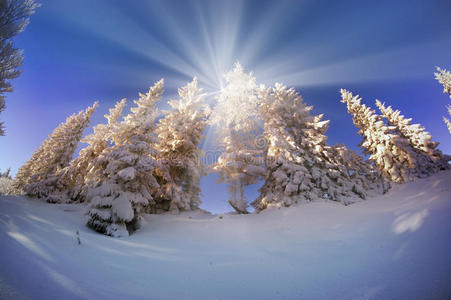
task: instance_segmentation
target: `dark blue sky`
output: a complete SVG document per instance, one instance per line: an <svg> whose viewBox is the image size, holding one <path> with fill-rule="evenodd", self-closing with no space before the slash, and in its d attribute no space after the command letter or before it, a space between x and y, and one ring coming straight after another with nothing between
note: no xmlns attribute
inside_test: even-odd
<svg viewBox="0 0 451 300"><path fill-rule="evenodd" d="M451 102L433 76L435 65L451 69L451 0L397 1L177 1L50 0L42 2L42 6L33 17L26 31L16 38L16 45L25 50L25 61L21 77L13 81L15 91L7 96L7 108L0 116L6 125L7 137L0 137L0 169L12 168L14 172L23 164L51 131L69 115L86 107L98 99L101 105L93 118L93 125L104 121L103 114L118 100L125 97L131 102L137 95L138 91L143 92L154 82L164 76L167 86L164 102L173 97L177 88L191 80L191 76L198 76L202 86L209 92L217 91L222 85L221 74L229 70L235 61L239 61L247 71L253 71L259 83L271 84L278 81L297 88L306 102L314 106L314 113L322 113L332 122L327 133L330 144L344 143L355 150L360 139L344 104L340 103L339 88L346 88L362 96L365 103L374 107L375 98L385 101L426 127L432 134L444 152L451 153L451 138L442 120L446 112L445 105ZM214 184L214 174L201 181L205 196L203 207L216 212L228 210L226 186ZM255 187L247 191L249 201L256 196ZM214 147L209 142L206 151Z"/></svg>

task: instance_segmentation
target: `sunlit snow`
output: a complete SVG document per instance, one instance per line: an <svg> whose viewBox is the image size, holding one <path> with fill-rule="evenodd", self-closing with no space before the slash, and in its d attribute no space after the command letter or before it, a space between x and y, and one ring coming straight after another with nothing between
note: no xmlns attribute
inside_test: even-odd
<svg viewBox="0 0 451 300"><path fill-rule="evenodd" d="M298 205L291 208L273 209L250 215L212 215L201 211L187 212L177 215L146 215L143 228L127 238L111 238L92 231L85 226L84 206L75 204L49 204L16 196L1 196L0 201L0 299L243 299L446 299L450 294L449 279L451 275L450 243L451 229L449 216L451 212L451 171L444 171L427 178L402 185L396 185L387 194L348 206L329 201ZM81 245L77 244L76 231L80 232Z"/></svg>

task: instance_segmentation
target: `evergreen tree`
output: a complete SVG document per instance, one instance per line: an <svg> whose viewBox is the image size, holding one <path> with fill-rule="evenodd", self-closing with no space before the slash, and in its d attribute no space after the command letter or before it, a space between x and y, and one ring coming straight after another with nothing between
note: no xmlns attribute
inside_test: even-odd
<svg viewBox="0 0 451 300"><path fill-rule="evenodd" d="M434 73L436 79L439 83L443 85L443 93L448 93L451 99L451 73L448 71L444 69L440 69L438 66L437 69L438 73ZM451 133L451 123L449 119L445 117L443 117L443 119L450 133ZM448 113L451 117L451 105L447 106Z"/></svg>
<svg viewBox="0 0 451 300"><path fill-rule="evenodd" d="M192 82L183 87L178 90L180 100L176 100L168 101L173 110L164 112L164 118L162 118L157 126L157 132L159 140L158 148L159 152L158 159L162 166L169 174L164 178L160 184L164 193L162 197L170 202L170 210L174 212L181 210L188 210L197 208L200 204L200 178L205 172L205 168L200 159L203 154L198 146L203 137L202 133L207 123L207 118L209 114L208 106L204 104L204 99L205 95L201 93L202 89L198 88L196 77Z"/></svg>
<svg viewBox="0 0 451 300"><path fill-rule="evenodd" d="M5 108L5 98L4 93L13 91L10 81L11 80L18 77L21 72L18 68L22 65L23 57L22 51L14 47L12 38L23 31L29 22L29 18L35 11L35 9L40 6L32 0L2 0L0 3L0 114ZM0 136L4 135L3 124L4 123L0 122Z"/></svg>
<svg viewBox="0 0 451 300"><path fill-rule="evenodd" d="M323 115L311 116L312 106L307 106L296 91L277 83L274 88L260 89L260 97L262 101L260 109L264 119L264 136L268 144L264 152L267 171L266 181L260 190L260 195L252 204L258 212L270 206L290 206L294 204L321 199L340 201L345 204L354 202L361 198L365 198L368 190L377 189L373 182L380 180L368 166L357 160L354 164L345 165L347 156L358 156L343 146L331 147L327 145L325 133L330 121L322 121Z"/></svg>
<svg viewBox="0 0 451 300"><path fill-rule="evenodd" d="M38 160L38 158L42 156L44 152L44 144L34 151L30 159L23 164L18 170L14 179L14 181L13 185L15 189L18 193L23 193L23 189L24 187L28 182L32 174L33 170L33 168L36 164ZM46 141L43 142L46 143Z"/></svg>
<svg viewBox="0 0 451 300"><path fill-rule="evenodd" d="M5 178L12 179L10 172L11 174L11 168L8 168L5 172L1 172L0 170L0 178Z"/></svg>
<svg viewBox="0 0 451 300"><path fill-rule="evenodd" d="M56 177L57 183L53 185L54 189L47 197L47 201L56 203L72 201L84 202L86 198L86 188L89 184L88 172L92 167L98 157L104 149L108 148L112 140L112 136L117 128L119 119L122 117L122 112L126 104L126 100L122 98L121 102L117 102L114 108L109 109L109 114L104 116L107 120L107 124L98 124L93 129L93 134L88 135L80 141L89 145L80 150L79 154L69 165L58 172Z"/></svg>
<svg viewBox="0 0 451 300"><path fill-rule="evenodd" d="M449 95L451 99L451 72L448 71L439 67L438 67L435 69L439 72L435 73L434 72L435 78L439 83L443 85L443 93L449 94Z"/></svg>
<svg viewBox="0 0 451 300"><path fill-rule="evenodd" d="M50 175L55 174L57 170L62 169L70 161L80 139L84 129L89 125L90 118L97 106L97 102L91 107L87 108L85 112L80 111L78 114L74 114L68 118L65 123L61 123L43 143L39 148L34 151L30 159L24 165L20 167L14 179L14 187L19 191L23 191L26 185L33 184L43 180ZM31 177L35 175L33 179Z"/></svg>
<svg viewBox="0 0 451 300"><path fill-rule="evenodd" d="M157 141L155 133L155 120L158 112L155 105L161 98L164 83L162 79L153 85L147 94L140 94L139 99L134 101L136 105L118 126L111 137L114 142L113 146L104 149L88 172L89 184L87 195L87 199L90 203L88 209L88 226L99 232L115 237L127 235L138 228L141 216L150 206L155 204L153 196L160 187L153 175L160 166L156 159L158 151L154 148Z"/></svg>
<svg viewBox="0 0 451 300"><path fill-rule="evenodd" d="M451 124L450 120L445 117L443 117L443 119L448 129L448 130L450 133L451 135ZM449 106L447 107L449 115L451 116L451 106Z"/></svg>
<svg viewBox="0 0 451 300"><path fill-rule="evenodd" d="M256 183L265 173L262 160L262 150L258 142L258 134L260 130L261 121L257 111L258 105L258 101L256 91L256 81L252 74L248 74L244 73L242 67L237 63L232 71L225 75L227 85L222 89L217 99L217 104L212 115L212 123L216 128L219 143L222 153L212 170L220 172L219 182L229 183L229 189L230 195L229 204L239 213L247 213L247 200L244 195L244 187L250 184Z"/></svg>
<svg viewBox="0 0 451 300"><path fill-rule="evenodd" d="M369 193L378 194L386 193L391 187L390 182L385 179L382 174L372 162L365 159L354 151L341 144L337 144L329 148L329 158L337 162L343 174L351 180L354 184L352 187L354 193L356 193L360 198L365 199Z"/></svg>
<svg viewBox="0 0 451 300"><path fill-rule="evenodd" d="M82 111L67 118L66 122L59 125L34 153L31 159L20 168L16 177L17 187L22 187L26 194L32 197L47 197L56 187L59 183L57 173L67 166L71 160L85 129L89 126L91 116L96 110L98 104L96 101L93 106L89 107L83 112Z"/></svg>
<svg viewBox="0 0 451 300"><path fill-rule="evenodd" d="M1 172L0 170L0 195L6 195L13 194L14 192L13 181L10 174L11 169L9 167L5 172Z"/></svg>
<svg viewBox="0 0 451 300"><path fill-rule="evenodd" d="M341 102L347 104L348 111L353 117L354 125L359 128L358 133L363 136L363 140L360 145L365 154L369 154L370 158L381 172L391 181L403 183L418 177L422 176L423 173L418 160L418 156L411 145L409 140L399 135L394 126L387 126L379 115L364 104L361 104L361 99L358 95L354 96L343 88L341 91L342 98Z"/></svg>
<svg viewBox="0 0 451 300"><path fill-rule="evenodd" d="M449 168L448 164L440 150L436 149L439 144L440 143L432 141L432 136L426 131L424 127L419 124L410 124L412 120L411 118L405 118L399 110L394 111L391 106L386 107L383 103L376 99L376 104L381 112L383 117L387 119L388 124L395 127L398 134L409 141L411 145L417 154L418 167L421 171L420 172L425 175L429 175L435 173L440 170L444 170Z"/></svg>

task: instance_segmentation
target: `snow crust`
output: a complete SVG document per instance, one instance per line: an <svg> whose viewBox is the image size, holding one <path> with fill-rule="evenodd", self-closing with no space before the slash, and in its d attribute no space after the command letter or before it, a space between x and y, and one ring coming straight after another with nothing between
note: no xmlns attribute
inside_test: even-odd
<svg viewBox="0 0 451 300"><path fill-rule="evenodd" d="M316 202L278 209L268 209L258 214L240 215L232 214L212 215L200 210L173 215L144 215L141 221L141 229L130 236L113 238L98 234L85 226L84 214L85 206L78 204L49 204L19 196L0 196L0 299L447 299L451 294L451 218L451 171L442 171L430 177L394 187L386 194L347 206L332 201ZM77 242L77 230L81 243Z"/></svg>

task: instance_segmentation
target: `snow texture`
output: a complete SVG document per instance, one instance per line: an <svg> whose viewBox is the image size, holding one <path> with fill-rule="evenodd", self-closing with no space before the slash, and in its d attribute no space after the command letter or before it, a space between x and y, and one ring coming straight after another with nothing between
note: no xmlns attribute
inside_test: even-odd
<svg viewBox="0 0 451 300"><path fill-rule="evenodd" d="M114 239L96 233L86 227L83 220L84 204L50 204L40 201L33 201L21 196L0 196L0 299L259 299L446 299L450 298L451 254L451 222L449 216L451 212L451 171L441 171L429 177L402 185L396 185L386 194L347 206L328 201L298 205L287 208L265 210L259 214L241 215L211 215L201 211L184 212L178 215L143 215L142 229L129 237ZM78 244L77 235L82 243Z"/></svg>

